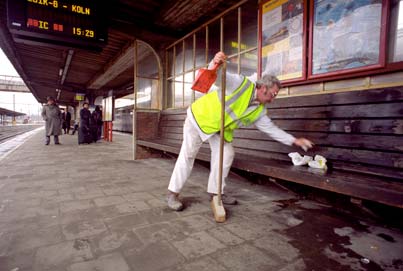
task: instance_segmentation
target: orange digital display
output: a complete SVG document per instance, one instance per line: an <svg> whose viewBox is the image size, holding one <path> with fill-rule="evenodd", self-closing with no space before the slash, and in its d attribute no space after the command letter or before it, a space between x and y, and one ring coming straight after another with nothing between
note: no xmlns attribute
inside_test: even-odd
<svg viewBox="0 0 403 271"><path fill-rule="evenodd" d="M65 42L72 45L77 44L85 45L84 42L94 42L99 44L106 43L107 37L107 18L104 6L104 1L74 0L8 0L8 24L10 31L20 39L24 39L53 43L61 43Z"/></svg>

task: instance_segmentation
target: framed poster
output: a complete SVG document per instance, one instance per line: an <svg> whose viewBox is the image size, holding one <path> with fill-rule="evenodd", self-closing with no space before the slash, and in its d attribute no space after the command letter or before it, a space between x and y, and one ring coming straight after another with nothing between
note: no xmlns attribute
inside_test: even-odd
<svg viewBox="0 0 403 271"><path fill-rule="evenodd" d="M102 100L103 109L103 121L113 121L114 119L114 100L113 96L108 96L110 97L107 97Z"/></svg>
<svg viewBox="0 0 403 271"><path fill-rule="evenodd" d="M385 62L384 51L382 47L386 38L382 37L384 31L382 22L386 16L382 16L382 0L356 0L352 1L340 0L314 0L311 4L311 13L312 15L310 29L310 49L309 78L312 78L375 68L382 67Z"/></svg>
<svg viewBox="0 0 403 271"><path fill-rule="evenodd" d="M260 13L259 52L259 65L261 74L271 74L277 76L280 81L296 81L304 79L306 74L305 69L306 64L305 59L306 29L305 25L306 17L306 1L302 0L271 0L267 1L263 1L259 9Z"/></svg>

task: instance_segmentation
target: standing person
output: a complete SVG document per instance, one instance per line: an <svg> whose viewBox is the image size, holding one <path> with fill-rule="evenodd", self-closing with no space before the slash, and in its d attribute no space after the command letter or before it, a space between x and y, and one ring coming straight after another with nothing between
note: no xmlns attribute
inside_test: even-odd
<svg viewBox="0 0 403 271"><path fill-rule="evenodd" d="M65 134L69 134L71 123L71 114L68 110L68 107L66 107L65 114L65 128L66 126Z"/></svg>
<svg viewBox="0 0 403 271"><path fill-rule="evenodd" d="M62 124L62 128L64 132L65 135L66 133L66 114L64 110L65 109L61 109L61 114Z"/></svg>
<svg viewBox="0 0 403 271"><path fill-rule="evenodd" d="M95 142L101 138L102 128L103 123L102 120L102 111L100 110L100 106L97 105L92 113L93 128L94 130L93 134L94 138L94 142Z"/></svg>
<svg viewBox="0 0 403 271"><path fill-rule="evenodd" d="M49 145L50 143L50 136L54 135L54 142L57 146L58 145L60 144L58 136L62 134L61 128L62 120L61 115L61 111L59 107L56 103L54 98L52 97L48 97L47 100L47 104L43 106L42 113L41 115L45 122L45 132L46 134L45 145Z"/></svg>
<svg viewBox="0 0 403 271"><path fill-rule="evenodd" d="M78 144L88 143L88 144L92 142L91 129L90 130L91 113L88 108L89 108L89 104L86 102L84 102L83 107L80 111L80 121L78 139Z"/></svg>
<svg viewBox="0 0 403 271"><path fill-rule="evenodd" d="M305 149L311 148L314 143L304 138L296 138L276 126L267 115L266 105L274 100L278 93L281 86L280 82L275 76L265 75L257 81L256 76L248 78L242 75L226 73L226 95L224 139L224 152L222 190L222 200L224 204L237 204L236 199L224 194L225 180L233 163L234 153L232 145L233 131L239 127L254 124L260 130L277 141L287 145L295 145ZM167 204L169 208L178 211L183 210L183 205L178 196L190 174L197 154L203 142L208 140L211 150L211 166L207 190L212 196L218 193L218 169L220 138L220 119L221 113L220 90L209 92L197 100L187 109L187 117L184 124L182 146L172 174L168 188ZM226 59L226 55L222 52L218 52L209 66L210 69L215 63L223 63Z"/></svg>

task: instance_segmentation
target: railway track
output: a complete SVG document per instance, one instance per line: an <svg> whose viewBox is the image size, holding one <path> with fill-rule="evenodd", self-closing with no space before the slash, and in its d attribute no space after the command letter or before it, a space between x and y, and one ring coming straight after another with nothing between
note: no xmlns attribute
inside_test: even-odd
<svg viewBox="0 0 403 271"><path fill-rule="evenodd" d="M44 125L41 124L39 125L27 125L7 126L0 126L0 143L2 143L18 135L22 134L40 127Z"/></svg>

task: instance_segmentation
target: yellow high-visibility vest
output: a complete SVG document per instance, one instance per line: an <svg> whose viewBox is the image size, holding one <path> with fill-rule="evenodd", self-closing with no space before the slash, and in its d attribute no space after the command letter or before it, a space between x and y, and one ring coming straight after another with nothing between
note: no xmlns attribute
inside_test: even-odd
<svg viewBox="0 0 403 271"><path fill-rule="evenodd" d="M253 97L255 86L252 82L245 77L242 83L234 92L229 95L226 95L225 100L226 101L225 106L224 138L226 142L232 142L233 138L233 131L242 126L248 126L254 123L259 118L267 112L263 104L249 106ZM191 106L192 113L200 129L207 134L212 134L220 131L221 103L220 97L221 95L220 90L211 92L195 101Z"/></svg>

